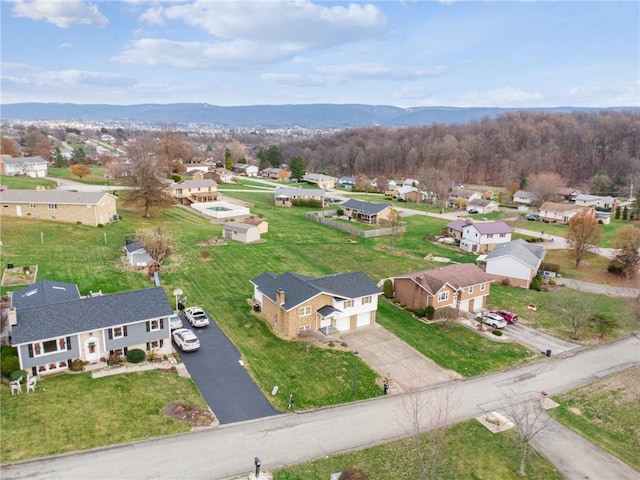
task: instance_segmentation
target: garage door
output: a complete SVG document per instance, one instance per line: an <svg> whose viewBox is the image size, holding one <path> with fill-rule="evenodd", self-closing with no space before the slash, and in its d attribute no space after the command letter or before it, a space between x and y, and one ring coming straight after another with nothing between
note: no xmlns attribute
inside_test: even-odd
<svg viewBox="0 0 640 480"><path fill-rule="evenodd" d="M469 300L465 300L467 301L461 301L460 303L459 310L464 312L468 312L469 310Z"/></svg>
<svg viewBox="0 0 640 480"><path fill-rule="evenodd" d="M348 331L350 328L350 319L351 318L348 317L344 318L340 318L336 320L336 328L340 331Z"/></svg>
<svg viewBox="0 0 640 480"><path fill-rule="evenodd" d="M366 312L364 313L360 313L357 318L357 327L368 326L370 323L370 316L371 316L370 312Z"/></svg>

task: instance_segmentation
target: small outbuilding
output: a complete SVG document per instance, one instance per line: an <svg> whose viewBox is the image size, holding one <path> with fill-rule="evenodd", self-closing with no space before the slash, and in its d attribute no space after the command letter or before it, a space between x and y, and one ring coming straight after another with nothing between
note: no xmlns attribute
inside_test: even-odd
<svg viewBox="0 0 640 480"><path fill-rule="evenodd" d="M224 224L223 231L223 237L228 240L232 240L244 243L250 243L259 241L261 238L260 229L256 226L238 222L228 222Z"/></svg>

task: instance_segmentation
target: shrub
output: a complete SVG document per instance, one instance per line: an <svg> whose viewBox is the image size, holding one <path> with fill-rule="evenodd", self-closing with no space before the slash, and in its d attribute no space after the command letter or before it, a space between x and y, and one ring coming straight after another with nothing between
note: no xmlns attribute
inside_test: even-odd
<svg viewBox="0 0 640 480"><path fill-rule="evenodd" d="M11 374L13 372L20 369L20 365L19 358L13 355L6 355L1 358L0 373L5 377L9 377Z"/></svg>
<svg viewBox="0 0 640 480"><path fill-rule="evenodd" d="M145 360L146 355L144 351L145 350L137 349L132 349L127 352L126 357L127 361L131 363L139 363Z"/></svg>
<svg viewBox="0 0 640 480"><path fill-rule="evenodd" d="M432 320L433 320L435 313L435 308L431 305L430 305L425 308L425 315L427 319Z"/></svg>
<svg viewBox="0 0 640 480"><path fill-rule="evenodd" d="M557 281L553 278L549 280L549 285L553 287L555 287L557 285Z"/></svg>
<svg viewBox="0 0 640 480"><path fill-rule="evenodd" d="M202 259L206 260L210 258L211 256L210 250L204 249L201 251L201 255Z"/></svg>
<svg viewBox="0 0 640 480"><path fill-rule="evenodd" d="M408 311L419 317L424 317L426 316L426 312L425 309L413 307L408 307L407 306L406 311Z"/></svg>
<svg viewBox="0 0 640 480"><path fill-rule="evenodd" d="M541 262L540 269L541 270L546 271L550 271L556 273L560 273L560 265L555 263L545 262Z"/></svg>
<svg viewBox="0 0 640 480"><path fill-rule="evenodd" d="M505 277L501 279L500 284L503 286L511 286L511 282L510 278L506 277Z"/></svg>
<svg viewBox="0 0 640 480"><path fill-rule="evenodd" d="M344 210L342 208L338 208L336 213L337 213L338 216L343 216L344 214Z"/></svg>
<svg viewBox="0 0 640 480"><path fill-rule="evenodd" d="M386 279L383 284L383 293L386 298L392 298L394 289L392 280L388 279Z"/></svg>
<svg viewBox="0 0 640 480"><path fill-rule="evenodd" d="M537 291L541 291L542 285L542 276L538 272L531 283L530 289Z"/></svg>
<svg viewBox="0 0 640 480"><path fill-rule="evenodd" d="M175 174L171 176L172 180L176 183L180 183L182 180L181 176Z"/></svg>
<svg viewBox="0 0 640 480"><path fill-rule="evenodd" d="M108 358L106 362L109 366L118 366L123 363L123 359L122 356L115 354L111 354Z"/></svg>
<svg viewBox="0 0 640 480"><path fill-rule="evenodd" d="M0 357L11 356L17 356L17 348L13 347L9 345L3 345L0 349Z"/></svg>
<svg viewBox="0 0 640 480"><path fill-rule="evenodd" d="M332 340L328 342L328 346L330 347L334 347L335 345L334 340L333 342Z"/></svg>
<svg viewBox="0 0 640 480"><path fill-rule="evenodd" d="M74 372L78 372L83 370L84 366L84 362L80 359L76 359L71 362L71 363L69 367L70 370Z"/></svg>
<svg viewBox="0 0 640 480"><path fill-rule="evenodd" d="M493 329L492 332L493 335L498 336L502 336L503 334L503 332L501 330L497 329Z"/></svg>
<svg viewBox="0 0 640 480"><path fill-rule="evenodd" d="M355 468L348 468L342 472L338 478L340 480L369 480L368 475L363 470Z"/></svg>
<svg viewBox="0 0 640 480"><path fill-rule="evenodd" d="M10 375L10 381L14 381L18 380L22 381L26 380L26 379L28 375L27 371L23 370L14 370Z"/></svg>
<svg viewBox="0 0 640 480"><path fill-rule="evenodd" d="M105 226L101 223L100 223L96 226L99 228L103 228ZM78 223L80 223L79 221Z"/></svg>

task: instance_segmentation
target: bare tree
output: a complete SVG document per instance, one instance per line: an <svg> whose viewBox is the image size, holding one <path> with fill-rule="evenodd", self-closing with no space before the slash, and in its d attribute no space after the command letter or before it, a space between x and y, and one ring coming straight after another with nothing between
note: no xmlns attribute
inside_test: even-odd
<svg viewBox="0 0 640 480"><path fill-rule="evenodd" d="M150 257L161 265L172 253L174 250L173 242L166 232L159 227L154 230L141 230L137 232L135 236L137 241L140 242L141 247L148 253Z"/></svg>
<svg viewBox="0 0 640 480"><path fill-rule="evenodd" d="M570 219L568 224L567 237L566 237L570 255L575 259L575 267L578 268L580 263L587 253L599 244L601 236L601 229L595 217L593 210L582 210Z"/></svg>
<svg viewBox="0 0 640 480"><path fill-rule="evenodd" d="M410 393L402 397L402 403L405 414L406 423L405 428L413 443L413 448L410 453L414 461L408 463L415 464L417 470L411 478L418 478L423 480L440 478L444 475L447 468L447 459L443 454L446 444L454 440L448 435L450 424L449 413L454 410L457 405L457 399L453 390L446 388L433 391L434 399L430 400L415 389ZM423 438L423 433L429 431L428 438Z"/></svg>
<svg viewBox="0 0 640 480"><path fill-rule="evenodd" d="M533 203L535 207L540 207L542 204L555 198L561 188L565 186L565 182L560 175L554 172L544 172L532 175L527 180L528 188L533 196Z"/></svg>
<svg viewBox="0 0 640 480"><path fill-rule="evenodd" d="M128 153L133 165L130 180L131 188L125 192L125 199L127 203L136 204L144 208L144 216L149 217L150 207L164 208L172 204L172 200L166 191L167 186L162 179L167 173L167 163L155 153L154 142L146 138L141 138L128 147Z"/></svg>
<svg viewBox="0 0 640 480"><path fill-rule="evenodd" d="M190 155L190 150L189 146L184 139L184 135L170 127L165 126L160 137L160 143L158 149L159 156L165 160L168 171L175 173L180 173L186 171L185 162Z"/></svg>
<svg viewBox="0 0 640 480"><path fill-rule="evenodd" d="M557 300L553 308L557 313L557 317L563 322L568 324L572 332L571 339L578 340L584 327L589 320L596 302L596 298L592 295L585 295L581 294L580 290L565 289Z"/></svg>
<svg viewBox="0 0 640 480"><path fill-rule="evenodd" d="M611 261L608 270L613 273L620 275L631 281L636 278L638 269L640 265L640 229L632 225L625 225L618 230L612 242L613 247L619 251Z"/></svg>
<svg viewBox="0 0 640 480"><path fill-rule="evenodd" d="M25 162L20 163L17 167L22 175L27 176L29 176L28 175L32 168L31 164L27 161L23 161Z"/></svg>
<svg viewBox="0 0 640 480"><path fill-rule="evenodd" d="M514 424L515 429L519 434L519 442L521 451L519 471L518 474L525 477L528 458L530 442L538 433L546 428L549 422L549 417L547 416L542 404L542 398L531 398L519 403L513 403L508 409L508 414Z"/></svg>
<svg viewBox="0 0 640 480"><path fill-rule="evenodd" d="M388 227L390 230L390 240L391 248L393 249L395 241L397 237L401 236L404 231L402 218L399 211L395 208L391 206L391 211L388 218L387 223Z"/></svg>

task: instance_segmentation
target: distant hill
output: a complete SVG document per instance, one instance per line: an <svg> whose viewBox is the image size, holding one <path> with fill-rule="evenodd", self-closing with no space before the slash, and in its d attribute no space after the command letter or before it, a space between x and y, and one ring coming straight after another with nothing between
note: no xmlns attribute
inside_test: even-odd
<svg viewBox="0 0 640 480"><path fill-rule="evenodd" d="M190 123L209 124L229 128L289 128L293 127L312 128L344 128L374 126L399 127L430 125L434 123L453 124L465 123L487 117L494 117L504 113L524 110L563 113L580 111L594 112L608 109L563 107L518 109L506 108L485 108L423 107L402 108L384 105L332 104L261 105L224 107L201 103L121 105L50 103L18 103L1 105L0 116L3 121L86 121L91 122L110 121L155 124L186 124ZM632 110L640 112L639 107L619 107L608 110Z"/></svg>

